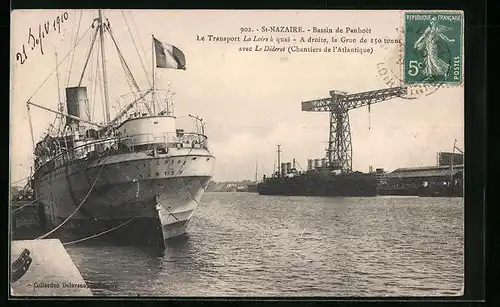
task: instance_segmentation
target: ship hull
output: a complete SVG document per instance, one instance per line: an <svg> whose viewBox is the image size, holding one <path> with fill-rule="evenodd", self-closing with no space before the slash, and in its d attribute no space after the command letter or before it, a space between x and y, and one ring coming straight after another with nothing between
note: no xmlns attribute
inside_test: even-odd
<svg viewBox="0 0 500 307"><path fill-rule="evenodd" d="M318 174L314 173L312 174L305 174L293 177L269 178L258 184L257 188L260 195L306 196L313 196L368 197L377 196L377 182L376 177L369 174L358 174L340 175Z"/></svg>
<svg viewBox="0 0 500 307"><path fill-rule="evenodd" d="M152 157L146 153L131 153L112 156L92 161L81 161L65 166L37 179L35 183L35 193L41 205L39 214L43 228L48 231L64 222L64 225L49 236L60 238L63 243L93 237L90 241L100 241L138 245L161 245L165 240L184 234L210 180L214 159L205 149L186 152L179 150L173 154Z"/></svg>

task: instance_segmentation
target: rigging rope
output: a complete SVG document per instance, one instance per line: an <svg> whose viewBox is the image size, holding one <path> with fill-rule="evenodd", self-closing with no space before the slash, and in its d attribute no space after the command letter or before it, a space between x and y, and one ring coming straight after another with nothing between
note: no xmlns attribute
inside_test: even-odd
<svg viewBox="0 0 500 307"><path fill-rule="evenodd" d="M71 71L74 59L74 56L75 52L73 52L72 57L69 68L68 73L67 81L66 83L66 87L68 86L70 81ZM78 38L78 35L80 27L81 20L82 18L83 10L81 10L76 34L76 38ZM77 42L75 39L75 44L72 50L73 50L76 48ZM91 25L89 28L90 29Z"/></svg>
<svg viewBox="0 0 500 307"><path fill-rule="evenodd" d="M304 170L301 166L297 160L296 163L303 172Z"/></svg>
<svg viewBox="0 0 500 307"><path fill-rule="evenodd" d="M11 186L15 184L31 178L33 176L30 176L32 175L28 176L18 180L11 183L10 184Z"/></svg>
<svg viewBox="0 0 500 307"><path fill-rule="evenodd" d="M85 32L78 40L75 44L75 46L66 54L62 60L56 67L48 76L29 98L28 101L30 101L33 97L47 81L51 76L58 68L71 53L71 51L73 51L81 40L82 40L91 28L91 26L89 26L89 27Z"/></svg>
<svg viewBox="0 0 500 307"><path fill-rule="evenodd" d="M120 62L125 73L127 77L128 77L135 87L137 91L141 91L137 83L134 78L132 73L129 68L121 52L117 42L114 37L114 35L109 25L106 26L111 37L119 56Z"/></svg>
<svg viewBox="0 0 500 307"><path fill-rule="evenodd" d="M101 76L98 72L97 76L99 87L99 92L101 99L102 100L104 96L104 87L101 81ZM101 103L101 108L103 119L106 113L104 103ZM97 63L99 66L99 59L97 59Z"/></svg>
<svg viewBox="0 0 500 307"><path fill-rule="evenodd" d="M73 41L73 37L75 33L75 23L73 23L72 26L71 30L71 34L69 42L71 47ZM68 76L71 69L69 65L68 66L66 76L66 77L68 80L67 76ZM73 13L74 16L72 17L76 17L77 10L74 10ZM69 81L65 83L66 88L68 85Z"/></svg>
<svg viewBox="0 0 500 307"><path fill-rule="evenodd" d="M108 22L108 25L105 25L106 29L107 29L116 48L121 62L122 68L123 68L126 75L130 80L136 89L137 92L141 92L140 88L136 81L121 52L112 30ZM148 110L149 113L152 114L151 110L147 103L144 100L142 96L145 105Z"/></svg>
<svg viewBox="0 0 500 307"><path fill-rule="evenodd" d="M82 81L83 80L86 69L87 66L93 50L93 47L95 43L97 36L98 30L99 32L98 28L97 28L92 39L92 41L88 50L87 49L87 54L86 61L84 65L80 79L79 78L78 86L80 86Z"/></svg>
<svg viewBox="0 0 500 307"><path fill-rule="evenodd" d="M63 110L61 107L62 105L60 83L60 74L58 69L56 69L56 77L58 93L58 100L57 107L58 111L63 112ZM57 134L55 135L59 135L63 119L62 115L59 123L58 124ZM56 65L57 67L58 62L57 55L57 51L55 51L55 55ZM53 124L54 125L59 116L60 115L56 115Z"/></svg>
<svg viewBox="0 0 500 307"><path fill-rule="evenodd" d="M33 148L34 151L36 148L35 141L33 132L33 128L31 118L30 110L30 106L27 102L27 109L29 125L32 142Z"/></svg>
<svg viewBox="0 0 500 307"><path fill-rule="evenodd" d="M38 198L34 200L29 203L26 204L22 206L11 211L11 212L15 212L19 210L23 209L23 208L33 204L34 203L40 199Z"/></svg>
<svg viewBox="0 0 500 307"><path fill-rule="evenodd" d="M88 192L79 205L62 223L47 233L43 235L36 238L37 240L46 238L48 236L64 225L68 220L72 218L75 213L76 215L76 213L85 202L88 197L92 191L100 176L103 169L106 164L102 164L98 174L95 179L91 187Z"/></svg>
<svg viewBox="0 0 500 307"><path fill-rule="evenodd" d="M125 71L126 77L126 79L125 77L128 86L131 92L134 92L134 90L131 82L131 78ZM125 67L126 64L125 64L123 59L120 56L120 62L124 71L126 70ZM135 92L134 94L135 97Z"/></svg>
<svg viewBox="0 0 500 307"><path fill-rule="evenodd" d="M95 72L95 82L92 86L92 118L95 122L95 111L96 93L96 88L97 90L99 79L100 81L99 74L99 57L96 57Z"/></svg>
<svg viewBox="0 0 500 307"><path fill-rule="evenodd" d="M125 15L122 9L121 11L122 15L125 21L128 31L130 35L135 48L137 53L142 67L144 71L148 82L150 86L152 86L151 82L149 79L148 73L146 69L141 56L138 49L134 38L131 31Z"/></svg>
<svg viewBox="0 0 500 307"><path fill-rule="evenodd" d="M142 44L140 44L142 52L143 52L143 57L145 60L148 67L149 67L148 56L147 57L145 50L144 52L144 48ZM133 28L138 29L138 28L135 23L135 18L134 20L133 14L130 14L132 20Z"/></svg>

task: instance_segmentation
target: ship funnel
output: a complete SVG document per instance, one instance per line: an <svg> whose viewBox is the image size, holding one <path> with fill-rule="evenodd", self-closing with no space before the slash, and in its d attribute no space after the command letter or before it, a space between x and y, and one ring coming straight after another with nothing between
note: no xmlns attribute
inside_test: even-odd
<svg viewBox="0 0 500 307"><path fill-rule="evenodd" d="M66 89L66 98L67 108L68 114L78 117L84 120L90 121L90 113L88 108L87 87L70 87ZM78 120L67 118L66 120L67 124L74 124L72 123L78 124L79 122Z"/></svg>
<svg viewBox="0 0 500 307"><path fill-rule="evenodd" d="M314 159L314 168L316 168L316 169L320 167L320 159Z"/></svg>
<svg viewBox="0 0 500 307"><path fill-rule="evenodd" d="M284 176L286 175L287 171L287 163L281 163L281 175Z"/></svg>

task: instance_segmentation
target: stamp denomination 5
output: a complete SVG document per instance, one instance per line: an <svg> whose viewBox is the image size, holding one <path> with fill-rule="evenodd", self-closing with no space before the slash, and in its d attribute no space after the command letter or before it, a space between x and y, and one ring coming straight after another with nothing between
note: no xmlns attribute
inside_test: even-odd
<svg viewBox="0 0 500 307"><path fill-rule="evenodd" d="M462 52L463 32L463 16L461 13L439 12L405 12L405 21L404 72L404 81L408 84L431 84L435 83L446 84L461 84L463 73L463 56Z"/></svg>

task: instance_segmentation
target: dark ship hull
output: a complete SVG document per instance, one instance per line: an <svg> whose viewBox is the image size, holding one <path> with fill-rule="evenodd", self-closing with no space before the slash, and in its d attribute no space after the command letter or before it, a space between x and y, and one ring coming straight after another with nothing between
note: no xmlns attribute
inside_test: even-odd
<svg viewBox="0 0 500 307"><path fill-rule="evenodd" d="M352 197L372 197L377 196L377 177L373 174L358 173L342 174L312 172L308 172L291 177L282 177L266 178L258 184L257 188L259 195L275 195L298 196L329 196Z"/></svg>

